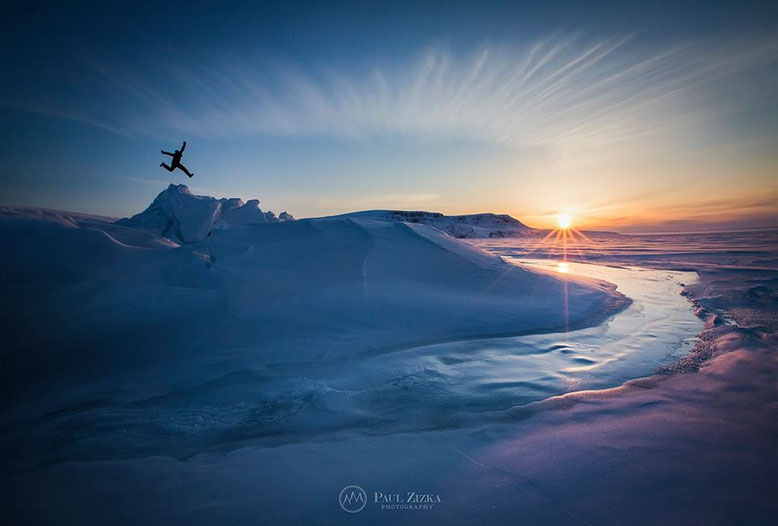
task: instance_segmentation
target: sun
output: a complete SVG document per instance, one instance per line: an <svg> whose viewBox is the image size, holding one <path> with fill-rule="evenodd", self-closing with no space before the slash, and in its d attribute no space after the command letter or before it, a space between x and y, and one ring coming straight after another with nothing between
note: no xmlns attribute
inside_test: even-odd
<svg viewBox="0 0 778 526"><path fill-rule="evenodd" d="M559 213L557 219L557 223L559 228L565 230L571 227L572 222L569 214L565 213Z"/></svg>

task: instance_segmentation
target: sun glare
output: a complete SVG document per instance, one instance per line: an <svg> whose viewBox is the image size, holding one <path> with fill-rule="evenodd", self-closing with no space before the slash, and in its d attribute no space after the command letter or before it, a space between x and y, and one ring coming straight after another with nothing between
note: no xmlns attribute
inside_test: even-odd
<svg viewBox="0 0 778 526"><path fill-rule="evenodd" d="M571 227L571 218L569 214L565 213L560 213L557 219L558 227L561 229L567 229Z"/></svg>

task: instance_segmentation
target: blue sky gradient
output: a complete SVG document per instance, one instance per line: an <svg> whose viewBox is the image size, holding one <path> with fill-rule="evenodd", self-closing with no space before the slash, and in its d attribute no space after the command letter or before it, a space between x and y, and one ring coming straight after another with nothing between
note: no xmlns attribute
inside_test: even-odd
<svg viewBox="0 0 778 526"><path fill-rule="evenodd" d="M558 210L572 212L579 225L624 230L710 229L778 226L778 103L778 45L776 8L768 2L629 3L431 3L245 3L199 2L156 4L82 2L67 6L6 2L2 4L1 196L4 203L68 209L119 217L139 211L169 182L187 182L196 193L261 199L264 207L308 217L371 208L428 209L451 213L505 212L536 226L549 226ZM182 173L162 171L159 150L175 148L184 138L189 143L184 162L197 176L190 182Z"/></svg>

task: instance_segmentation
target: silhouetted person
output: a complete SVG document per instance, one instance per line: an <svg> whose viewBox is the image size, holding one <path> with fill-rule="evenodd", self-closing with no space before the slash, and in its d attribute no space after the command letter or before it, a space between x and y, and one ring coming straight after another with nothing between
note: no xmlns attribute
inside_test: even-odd
<svg viewBox="0 0 778 526"><path fill-rule="evenodd" d="M185 166L180 163L184 151L186 146L186 141L184 141L181 149L177 150L173 153L168 152L163 150L161 152L162 154L171 156L172 160L170 166L169 166L163 162L159 165L171 172L178 168L188 175L189 178L193 177L194 173L190 173Z"/></svg>

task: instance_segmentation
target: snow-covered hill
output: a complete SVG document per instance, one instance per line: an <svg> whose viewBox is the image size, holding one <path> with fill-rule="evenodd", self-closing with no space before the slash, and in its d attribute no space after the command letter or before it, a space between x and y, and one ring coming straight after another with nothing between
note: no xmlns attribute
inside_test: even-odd
<svg viewBox="0 0 778 526"><path fill-rule="evenodd" d="M264 212L259 208L259 200L254 199L244 203L241 198L227 198L217 199L213 197L193 195L185 184L177 185L171 184L168 188L159 194L146 210L129 218L120 219L116 224L123 226L149 231L179 243L195 243L201 241L214 229L221 229L239 225L270 223L294 220L293 215L283 212L277 217L272 211Z"/></svg>
<svg viewBox="0 0 778 526"><path fill-rule="evenodd" d="M566 284L555 276L522 269L428 225L394 221L360 215L268 223L255 204L193 196L183 187L170 187L143 214L114 223L52 211L7 208L0 210L0 243L12 249L0 261L0 283L5 297L17 298L5 317L6 349L0 374L5 408L31 415L99 397L104 389L130 389L156 394L253 366L335 359L443 339L546 331L602 319L624 304L624 298L604 283L569 279ZM208 244L193 243L213 229ZM60 382L80 388L59 390L52 385Z"/></svg>
<svg viewBox="0 0 778 526"><path fill-rule="evenodd" d="M8 249L0 260L0 293L4 299L0 377L1 464L8 474L46 473L45 466L103 466L121 458L138 470L146 488L148 459L187 459L200 453L322 439L331 433L388 435L407 430L386 414L409 410L408 421L424 420L424 429L463 426L473 415L454 406L440 413L428 412L438 386L461 381L455 365L467 361L467 350L419 363L412 352L410 370L391 361L403 349L435 342L543 332L598 323L629 302L611 284L527 270L428 225L361 215L274 222L253 203L192 196L185 187L170 186L143 214L118 222L52 210L0 207L0 245ZM501 385L484 382L470 405L484 411L479 393L498 392L505 408L516 401ZM71 473L51 479L58 488L84 480ZM487 357L487 365L499 369L512 353ZM44 488L42 501L52 502L48 480L32 485ZM104 480L97 474L87 477L99 485Z"/></svg>
<svg viewBox="0 0 778 526"><path fill-rule="evenodd" d="M357 217L369 217L376 220L393 221L428 225L443 231L455 238L495 238L518 237L535 231L509 215L488 213L448 216L440 213L421 211L375 210L348 214L344 216Z"/></svg>

